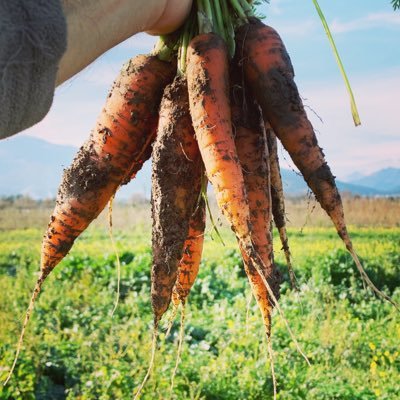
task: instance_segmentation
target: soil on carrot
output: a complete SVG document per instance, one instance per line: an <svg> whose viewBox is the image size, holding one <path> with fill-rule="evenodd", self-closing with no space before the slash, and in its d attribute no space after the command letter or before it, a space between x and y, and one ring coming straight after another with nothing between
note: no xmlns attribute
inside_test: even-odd
<svg viewBox="0 0 400 400"><path fill-rule="evenodd" d="M106 186L109 182L108 178L113 167L103 163L100 164L96 154L91 146L83 146L79 151L71 166L64 170L64 175L62 183L59 189L58 195L59 199L74 198L78 199L83 196L87 196L91 194L96 197L100 189Z"/></svg>
<svg viewBox="0 0 400 400"><path fill-rule="evenodd" d="M198 191L195 187L196 176L199 176L198 183L200 184L200 156L191 126L188 101L184 96L187 91L186 82L178 78L171 85L166 88L161 106L160 124L165 123L158 135L152 152L153 162L152 187L153 242L152 299L153 308L156 317L161 317L170 301L173 287L176 280L178 264L182 254L184 242L187 236L189 220L198 197Z"/></svg>

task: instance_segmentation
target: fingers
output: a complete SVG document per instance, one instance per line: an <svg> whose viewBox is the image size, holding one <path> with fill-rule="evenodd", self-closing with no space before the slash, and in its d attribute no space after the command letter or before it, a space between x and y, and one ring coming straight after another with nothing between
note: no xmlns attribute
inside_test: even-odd
<svg viewBox="0 0 400 400"><path fill-rule="evenodd" d="M160 35L170 33L174 31L182 25L189 13L192 5L192 0L167 0L163 13L161 15L149 29L146 29L147 33L154 35Z"/></svg>

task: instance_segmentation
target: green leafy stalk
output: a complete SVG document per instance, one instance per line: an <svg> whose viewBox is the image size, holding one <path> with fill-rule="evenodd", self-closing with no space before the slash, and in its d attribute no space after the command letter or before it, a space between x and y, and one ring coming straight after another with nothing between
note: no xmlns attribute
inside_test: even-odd
<svg viewBox="0 0 400 400"><path fill-rule="evenodd" d="M247 20L247 17L245 11L244 11L240 2L240 0L230 0L230 3L232 7L238 15L240 19Z"/></svg>
<svg viewBox="0 0 400 400"><path fill-rule="evenodd" d="M224 16L223 20L224 24L225 38L230 56L233 57L235 53L235 40L234 36L235 34L233 26L232 18L230 17L229 16L229 12L227 2L226 0L217 0L220 1L222 14Z"/></svg>
<svg viewBox="0 0 400 400"><path fill-rule="evenodd" d="M178 69L179 73L184 73L186 69L186 61L187 49L190 39L189 37L190 33L187 29L185 31L182 38L182 42L178 66Z"/></svg>
<svg viewBox="0 0 400 400"><path fill-rule="evenodd" d="M314 5L320 18L326 33L328 37L329 42L333 50L334 55L340 71L344 80L346 88L350 97L351 109L354 122L355 126L361 125L361 123L354 96L346 73L331 33L327 22L317 0L313 0Z"/></svg>
<svg viewBox="0 0 400 400"><path fill-rule="evenodd" d="M215 0L211 3L213 4L213 9L216 22L217 33L222 37L225 37L225 31L223 21L222 11L219 0Z"/></svg>
<svg viewBox="0 0 400 400"><path fill-rule="evenodd" d="M253 11L251 5L245 0L239 0L239 2L246 16L249 17L253 16Z"/></svg>
<svg viewBox="0 0 400 400"><path fill-rule="evenodd" d="M161 36L160 36L152 52L152 54L157 56L160 60L165 61L171 61L175 52L175 49L168 46L166 43L165 37Z"/></svg>

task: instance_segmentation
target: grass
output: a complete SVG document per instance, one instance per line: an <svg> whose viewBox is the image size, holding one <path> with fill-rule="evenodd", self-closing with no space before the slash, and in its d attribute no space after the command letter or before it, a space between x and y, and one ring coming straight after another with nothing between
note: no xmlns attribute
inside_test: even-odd
<svg viewBox="0 0 400 400"><path fill-rule="evenodd" d="M152 320L149 296L151 255L149 222L146 208L133 210L128 207L118 211L127 220L124 229L117 223L115 235L122 263L121 299L114 318L109 317L115 301L116 280L115 260L105 221L99 220L79 239L71 252L45 283L43 292L36 305L17 367L9 386L0 389L0 399L117 399L130 398L145 375L149 359ZM279 399L394 399L400 391L399 318L393 307L363 290L358 273L333 229L317 223L303 228L291 225L289 232L296 273L300 283L300 293L293 292L290 288L279 243L275 242L276 261L284 276L282 287L281 306L302 347L313 364L309 369L296 351L279 314L273 316L273 339ZM200 273L189 299L182 359L175 382L173 399L272 399L272 384L261 319L254 300L248 312L246 304L250 293L233 237L224 225L221 229L226 246L208 236ZM38 269L40 245L43 228L39 224L28 229L3 229L0 234L0 378L4 379L13 357L21 322ZM353 224L351 230L354 243L368 272L377 284L400 302L400 226L386 226L364 227ZM144 391L142 399L168 399L171 373L174 367L179 324L176 320L170 338L162 333L156 360L155 371ZM385 212L377 208L377 215Z"/></svg>

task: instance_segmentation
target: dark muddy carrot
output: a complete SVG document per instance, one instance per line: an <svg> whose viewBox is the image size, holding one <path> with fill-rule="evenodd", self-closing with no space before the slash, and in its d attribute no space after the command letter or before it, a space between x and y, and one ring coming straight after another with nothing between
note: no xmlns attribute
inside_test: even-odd
<svg viewBox="0 0 400 400"><path fill-rule="evenodd" d="M157 136L153 149L152 194L152 212L153 222L152 235L153 261L151 281L152 285L151 294L154 317L156 325L167 309L171 299L173 288L176 282L178 268L189 227L189 221L198 199L201 185L201 158L197 142L195 138L189 111L187 84L184 78L178 77L166 89L161 103Z"/></svg>
<svg viewBox="0 0 400 400"><path fill-rule="evenodd" d="M341 198L335 183L335 179L327 163L323 152L319 145L314 131L305 111L296 85L294 81L294 72L289 56L281 39L276 31L255 18L250 18L248 23L241 26L236 33L237 50L236 55L237 62L243 66L245 79L252 93L261 107L264 119L270 123L275 133L289 154L323 209L327 212L344 244L352 256L363 279L373 291L390 302L398 308L391 298L381 291L373 284L364 270L355 252L346 226Z"/></svg>
<svg viewBox="0 0 400 400"><path fill-rule="evenodd" d="M178 267L182 254L184 244L188 231L190 218L194 210L201 184L201 159L190 118L187 88L187 83L185 78L177 76L172 83L165 88L160 107L157 135L152 154L152 193L151 197L152 213L152 239L153 261L151 275L151 298L154 322L151 358L147 372L133 399L138 399L153 370L157 343L159 322L166 311L171 301L173 288L177 278Z"/></svg>

